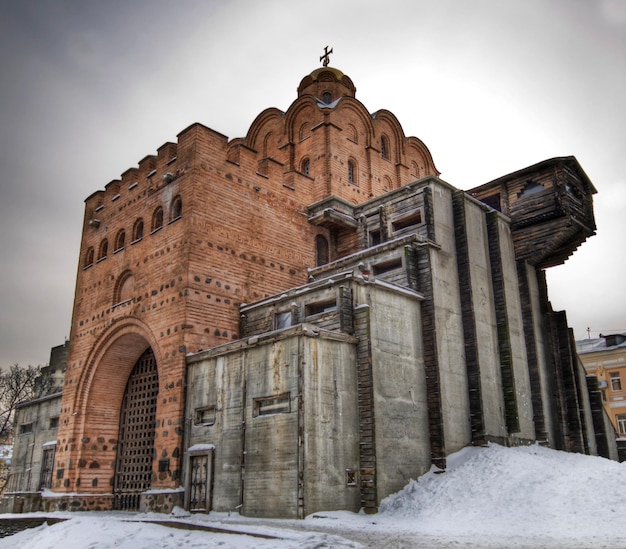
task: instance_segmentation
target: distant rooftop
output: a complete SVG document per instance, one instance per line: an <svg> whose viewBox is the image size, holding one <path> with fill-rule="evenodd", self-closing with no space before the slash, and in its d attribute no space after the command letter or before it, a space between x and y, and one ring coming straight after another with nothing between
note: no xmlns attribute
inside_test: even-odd
<svg viewBox="0 0 626 549"><path fill-rule="evenodd" d="M578 340L576 342L577 352L580 354L610 350L621 348L626 348L626 333L617 333L619 334L602 335L598 338Z"/></svg>

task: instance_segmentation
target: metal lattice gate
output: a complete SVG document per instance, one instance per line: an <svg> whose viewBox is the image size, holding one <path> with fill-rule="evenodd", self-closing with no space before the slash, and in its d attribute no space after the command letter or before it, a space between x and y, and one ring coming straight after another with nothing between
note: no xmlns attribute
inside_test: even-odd
<svg viewBox="0 0 626 549"><path fill-rule="evenodd" d="M137 362L128 380L122 405L114 487L114 508L120 510L139 510L141 493L148 489L151 484L154 449L155 421L158 390L158 375L155 358L152 350L148 349Z"/></svg>
<svg viewBox="0 0 626 549"><path fill-rule="evenodd" d="M193 512L210 512L210 496L212 469L212 452L196 455L190 456L189 465L189 485L188 489L189 497L189 510Z"/></svg>
<svg viewBox="0 0 626 549"><path fill-rule="evenodd" d="M42 458L42 465L41 470L39 491L53 487L52 486L52 481L54 464L55 446L51 444L51 446L44 448Z"/></svg>

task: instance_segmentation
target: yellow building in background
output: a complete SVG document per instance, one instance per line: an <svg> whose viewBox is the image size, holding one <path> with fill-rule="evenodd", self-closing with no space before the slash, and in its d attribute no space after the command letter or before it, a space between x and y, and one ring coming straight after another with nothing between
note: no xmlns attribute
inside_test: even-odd
<svg viewBox="0 0 626 549"><path fill-rule="evenodd" d="M596 376L602 393L604 407L620 438L626 437L626 333L619 334L603 335L601 334L599 338L576 341L577 351L582 362L588 374Z"/></svg>

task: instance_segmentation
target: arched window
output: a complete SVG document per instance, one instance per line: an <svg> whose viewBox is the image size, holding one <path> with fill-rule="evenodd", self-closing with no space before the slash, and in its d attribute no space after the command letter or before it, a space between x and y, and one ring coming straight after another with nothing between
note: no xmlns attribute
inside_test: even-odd
<svg viewBox="0 0 626 549"><path fill-rule="evenodd" d="M94 249L93 247L89 247L86 252L84 262L84 268L88 267L92 265L93 265L94 259Z"/></svg>
<svg viewBox="0 0 626 549"><path fill-rule="evenodd" d="M382 158L388 160L389 158L390 151L389 150L389 143L387 137L383 135L382 137L381 135L381 154Z"/></svg>
<svg viewBox="0 0 626 549"><path fill-rule="evenodd" d="M98 261L100 261L104 259L106 259L108 252L108 243L107 239L104 239L101 243L99 249L98 257Z"/></svg>
<svg viewBox="0 0 626 549"><path fill-rule="evenodd" d="M135 223L133 227L133 242L140 241L143 237L144 227L144 223L142 218L140 218L135 221Z"/></svg>
<svg viewBox="0 0 626 549"><path fill-rule="evenodd" d="M332 102L332 95L330 91L324 91L322 95L322 99L323 103L328 105L329 104Z"/></svg>
<svg viewBox="0 0 626 549"><path fill-rule="evenodd" d="M348 163L348 182L352 184L357 184L357 172L355 163L353 160L349 160Z"/></svg>
<svg viewBox="0 0 626 549"><path fill-rule="evenodd" d="M328 263L330 258L329 257L329 249L328 240L322 235L317 235L315 239L316 266L320 266Z"/></svg>
<svg viewBox="0 0 626 549"><path fill-rule="evenodd" d="M125 232L124 230L120 230L117 234L115 241L115 252L122 250L125 246Z"/></svg>
<svg viewBox="0 0 626 549"><path fill-rule="evenodd" d="M306 176L310 176L310 162L308 158L304 158L301 164L301 173L305 175Z"/></svg>
<svg viewBox="0 0 626 549"><path fill-rule="evenodd" d="M180 196L176 196L173 200L171 204L170 211L170 222L174 221L182 217L182 200Z"/></svg>
<svg viewBox="0 0 626 549"><path fill-rule="evenodd" d="M163 225L163 209L162 207L158 207L155 211L153 215L152 222L152 232L159 230Z"/></svg>
<svg viewBox="0 0 626 549"><path fill-rule="evenodd" d="M118 279L115 286L113 304L118 304L132 299L134 292L134 277L131 271L124 271Z"/></svg>

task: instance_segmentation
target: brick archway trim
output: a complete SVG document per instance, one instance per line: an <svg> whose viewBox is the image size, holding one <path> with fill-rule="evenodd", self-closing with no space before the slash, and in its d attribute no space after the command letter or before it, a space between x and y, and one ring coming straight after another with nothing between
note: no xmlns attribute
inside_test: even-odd
<svg viewBox="0 0 626 549"><path fill-rule="evenodd" d="M128 378L135 364L144 351L150 346L153 350L159 368L159 347L151 331L145 323L133 318L126 318L112 325L102 336L89 355L79 381L74 409L79 414L80 439L84 438L89 430L96 429L106 437L104 430L110 431L111 438L116 438L118 428L121 403Z"/></svg>

